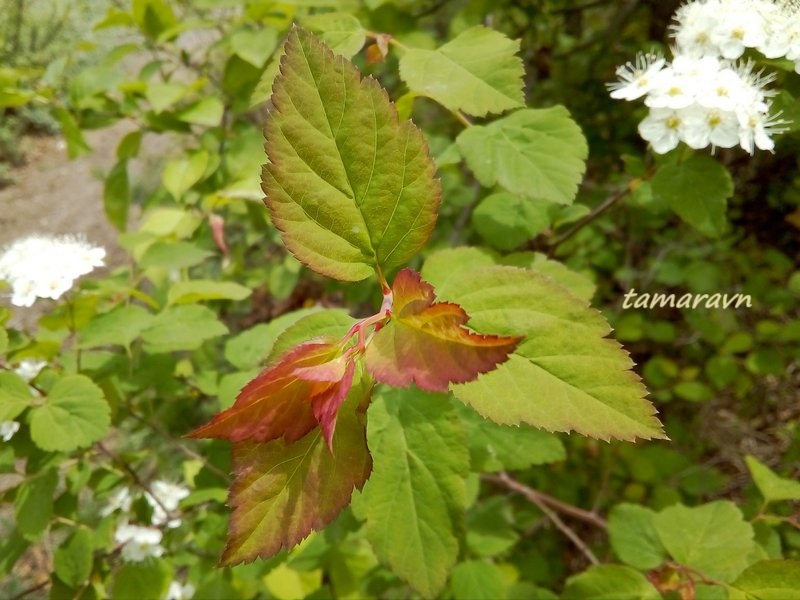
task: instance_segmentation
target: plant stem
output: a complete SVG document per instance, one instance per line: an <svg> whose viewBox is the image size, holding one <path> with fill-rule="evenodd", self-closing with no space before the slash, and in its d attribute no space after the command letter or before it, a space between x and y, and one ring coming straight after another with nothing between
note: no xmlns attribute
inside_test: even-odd
<svg viewBox="0 0 800 600"><path fill-rule="evenodd" d="M553 239L549 244L551 253L561 244L572 237L584 227L593 221L603 213L631 192L630 186L626 186L625 188L610 196L574 225L569 230Z"/></svg>

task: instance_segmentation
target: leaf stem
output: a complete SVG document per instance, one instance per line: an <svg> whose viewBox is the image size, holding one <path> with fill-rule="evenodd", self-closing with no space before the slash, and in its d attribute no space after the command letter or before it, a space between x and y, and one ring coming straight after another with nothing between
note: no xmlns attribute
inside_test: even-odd
<svg viewBox="0 0 800 600"><path fill-rule="evenodd" d="M549 244L551 253L561 244L572 237L579 231L597 218L612 206L618 202L633 190L629 184L623 189L610 196L604 201L564 233L554 238Z"/></svg>
<svg viewBox="0 0 800 600"><path fill-rule="evenodd" d="M466 127L471 127L473 123L469 119L462 111L458 110L454 110L450 112L456 119Z"/></svg>

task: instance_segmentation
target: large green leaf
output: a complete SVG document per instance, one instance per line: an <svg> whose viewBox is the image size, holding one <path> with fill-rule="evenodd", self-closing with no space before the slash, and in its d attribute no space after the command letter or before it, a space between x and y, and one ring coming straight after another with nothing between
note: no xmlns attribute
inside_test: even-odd
<svg viewBox="0 0 800 600"><path fill-rule="evenodd" d="M692 508L681 505L670 506L656 515L653 522L663 545L675 561L700 571L709 577L728 582L736 578L748 565L748 555L755 547L753 527L744 520L741 511L730 501L716 501Z"/></svg>
<svg viewBox="0 0 800 600"><path fill-rule="evenodd" d="M587 143L580 129L563 106L555 106L547 109L522 109L484 126L472 126L463 131L457 138L457 144L469 167L483 186L491 187L498 183L509 191L523 197L567 205L573 202L585 168L585 160L588 155Z"/></svg>
<svg viewBox="0 0 800 600"><path fill-rule="evenodd" d="M759 562L747 568L733 583L729 593L730 600L800 600L800 560L768 560Z"/></svg>
<svg viewBox="0 0 800 600"><path fill-rule="evenodd" d="M0 372L0 421L8 421L12 420L16 417L26 408L30 405L33 398L29 385L18 375L12 372Z"/></svg>
<svg viewBox="0 0 800 600"><path fill-rule="evenodd" d="M502 571L498 566L488 562L473 560L458 564L453 570L450 585L454 600L495 600L505 597L507 584Z"/></svg>
<svg viewBox="0 0 800 600"><path fill-rule="evenodd" d="M469 467L469 461L464 430L456 412L447 396L423 392L415 388L395 389L382 392L373 402L368 413L368 442L375 464L374 472L364 489L362 498L367 524L367 535L379 557L399 576L407 581L424 596L434 596L445 584L449 569L455 564L459 548L456 532L462 529L466 502L465 478Z"/></svg>
<svg viewBox="0 0 800 600"><path fill-rule="evenodd" d="M472 215L472 220L474 228L488 244L495 248L506 251L514 249L537 235L548 228L550 222L547 212L548 205L544 203L539 203L526 200L508 192L499 192L490 195L483 199L476 207Z"/></svg>
<svg viewBox="0 0 800 600"><path fill-rule="evenodd" d="M644 397L647 392L637 375L630 370L634 363L616 341L606 338L611 329L602 315L545 276L536 272L513 267L495 266L465 271L436 286L440 298L459 303L471 317L469 326L479 332L503 335L522 335L526 337L508 361L470 383L453 386L454 395L486 417L500 424L515 425L524 423L552 431L573 431L602 439L665 438L652 405Z"/></svg>
<svg viewBox="0 0 800 600"><path fill-rule="evenodd" d="M765 465L752 456L747 456L745 460L755 483L764 498L768 502L791 500L800 500L800 481L796 481L791 479L781 477L775 473Z"/></svg>
<svg viewBox="0 0 800 600"><path fill-rule="evenodd" d="M483 116L489 113L498 113L523 106L523 79L524 71L521 59L516 54L521 46L518 40L511 40L499 32L479 25L464 31L451 41L435 50L417 49L408 49L400 59L400 75L412 91L430 96L450 110L461 110L474 116Z"/></svg>
<svg viewBox="0 0 800 600"><path fill-rule="evenodd" d="M215 313L206 307L197 305L188 305L171 307L158 314L150 326L141 333L147 351L153 353L197 349L204 341L227 333L227 327L219 321Z"/></svg>
<svg viewBox="0 0 800 600"><path fill-rule="evenodd" d="M342 280L355 281L369 277L375 267L388 271L405 263L425 244L434 226L439 204L440 188L426 144L419 130L409 121L400 121L397 112L378 83L372 78L362 79L356 68L343 57L335 55L313 35L295 27L288 36L272 98L273 107L265 129L268 162L263 171L263 187L273 223L281 230L284 242L297 258L318 272Z"/></svg>
<svg viewBox="0 0 800 600"><path fill-rule="evenodd" d="M618 557L625 563L642 570L654 569L664 562L666 553L654 525L655 512L648 508L640 505L624 503L614 507L609 514L608 531L612 548Z"/></svg>
<svg viewBox="0 0 800 600"><path fill-rule="evenodd" d="M731 176L725 167L716 160L708 156L696 155L681 163L672 165L663 165L657 172L652 181L653 193L663 198L681 219L707 236L715 237L724 232L726 225L726 201L732 196L734 188Z"/></svg>
<svg viewBox="0 0 800 600"><path fill-rule="evenodd" d="M122 305L109 312L92 319L80 333L79 344L80 348L93 348L102 346L119 345L127 347L148 327L152 324L155 316L142 307L137 305Z"/></svg>
<svg viewBox="0 0 800 600"><path fill-rule="evenodd" d="M165 598L172 575L172 569L168 563L161 559L151 558L145 561L125 564L115 573L111 596L112 600L140 600L144 598Z"/></svg>
<svg viewBox="0 0 800 600"><path fill-rule="evenodd" d="M103 437L110 423L110 410L102 389L84 375L67 375L57 381L48 394L45 403L31 410L30 417L30 429L31 437L38 447L48 451L68 451L87 446Z"/></svg>
<svg viewBox="0 0 800 600"><path fill-rule="evenodd" d="M65 583L72 587L77 587L85 582L91 573L93 557L92 534L88 528L78 528L69 540L62 544L54 554L54 569L59 578Z"/></svg>
<svg viewBox="0 0 800 600"><path fill-rule="evenodd" d="M14 502L17 528L24 538L30 541L36 541L47 526L53 513L53 497L59 478L55 468L50 468L45 471L33 475L19 486Z"/></svg>
<svg viewBox="0 0 800 600"><path fill-rule="evenodd" d="M172 285L168 292L167 299L168 304L188 304L211 300L242 300L248 297L252 293L251 289L231 281L204 280L197 279L193 280L180 281Z"/></svg>
<svg viewBox="0 0 800 600"><path fill-rule="evenodd" d="M234 446L233 463L236 479L230 490L229 504L233 507L228 544L221 559L223 564L235 564L273 555L283 548L292 548L314 530L319 530L331 521L349 502L354 489L360 489L369 476L372 464L366 442L363 409L373 384L365 378L354 386L338 413L338 422L331 452L326 445L320 429L316 428L295 443L287 444L281 439L265 443L241 443Z"/></svg>
<svg viewBox="0 0 800 600"><path fill-rule="evenodd" d="M302 22L303 26L315 33L337 54L350 58L359 52L364 45L366 38L365 31L356 17L346 13L328 12L310 15L304 18Z"/></svg>
<svg viewBox="0 0 800 600"><path fill-rule="evenodd" d="M615 565L598 565L568 579L561 600L659 600L663 598L643 574L627 566Z"/></svg>

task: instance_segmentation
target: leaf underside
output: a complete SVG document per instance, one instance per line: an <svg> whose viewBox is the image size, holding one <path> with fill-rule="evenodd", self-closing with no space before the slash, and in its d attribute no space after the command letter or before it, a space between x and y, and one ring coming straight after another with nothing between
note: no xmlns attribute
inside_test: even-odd
<svg viewBox="0 0 800 600"><path fill-rule="evenodd" d="M379 84L371 77L362 79L357 69L342 56L335 55L316 36L296 27L289 34L271 99L273 107L265 127L267 162L262 171L262 186L272 221L281 232L285 245L298 259L317 272L340 280L355 281L369 277L377 267L385 272L404 264L424 246L435 224L441 193L433 162L421 132L409 121L400 121L396 110Z"/></svg>

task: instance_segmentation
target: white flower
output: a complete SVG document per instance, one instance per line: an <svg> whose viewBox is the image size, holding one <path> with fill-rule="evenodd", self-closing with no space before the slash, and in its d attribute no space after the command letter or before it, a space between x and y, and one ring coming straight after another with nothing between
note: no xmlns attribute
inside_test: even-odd
<svg viewBox="0 0 800 600"><path fill-rule="evenodd" d="M615 71L620 80L606 85L611 90L610 96L615 99L633 100L649 93L655 82L657 75L665 64L664 58L653 54L638 54L635 63L630 62L618 67Z"/></svg>
<svg viewBox="0 0 800 600"><path fill-rule="evenodd" d="M182 585L177 581L171 581L165 600L189 600L194 596L195 588L192 584L188 583Z"/></svg>
<svg viewBox="0 0 800 600"><path fill-rule="evenodd" d="M30 381L34 379L44 367L48 363L45 361L41 361L29 359L26 359L21 361L19 365L14 370L14 372L26 381Z"/></svg>
<svg viewBox="0 0 800 600"><path fill-rule="evenodd" d="M121 554L124 561L129 562L138 562L143 560L150 556L159 557L163 555L165 549L160 545L162 538L162 533L159 529L121 523L117 528L115 534L115 540L118 544L122 544L122 549Z"/></svg>
<svg viewBox="0 0 800 600"><path fill-rule="evenodd" d="M759 8L760 2L755 2L744 0L722 2L723 6L719 16L719 20L711 35L711 40L717 47L721 56L727 59L737 59L744 53L745 48L758 48L765 44L767 37L766 22Z"/></svg>
<svg viewBox="0 0 800 600"><path fill-rule="evenodd" d="M718 16L722 9L720 0L709 0L688 3L681 6L675 14L676 23L672 27L674 37L679 53L692 57L719 56L718 46L712 41L712 34L718 24Z"/></svg>
<svg viewBox="0 0 800 600"><path fill-rule="evenodd" d="M750 154L754 154L754 147L772 152L774 148L774 142L770 136L785 131L784 125L788 123L780 118L776 115L771 117L762 112L754 110L748 111L740 111L737 115L739 122L739 140L740 146Z"/></svg>
<svg viewBox="0 0 800 600"><path fill-rule="evenodd" d="M13 421L0 421L0 437L4 442L8 442L19 429L20 427L20 423Z"/></svg>
<svg viewBox="0 0 800 600"><path fill-rule="evenodd" d="M800 57L800 2L785 1L780 3L762 3L761 12L765 22L766 37L765 41L758 49L768 58L787 57L790 61Z"/></svg>
<svg viewBox="0 0 800 600"><path fill-rule="evenodd" d="M106 516L118 510L126 513L131 510L132 498L129 488L125 486L121 486L109 499L108 502L99 512L100 516Z"/></svg>
<svg viewBox="0 0 800 600"><path fill-rule="evenodd" d="M71 236L52 237L40 236L32 236L15 241L0 257L0 278L10 283L12 288L12 304L19 306L31 306L37 298L58 299L71 288L78 277L89 273L94 269L104 265L105 249L91 245L82 238Z"/></svg>
<svg viewBox="0 0 800 600"><path fill-rule="evenodd" d="M734 111L740 106L750 104L755 98L753 90L749 88L738 73L730 68L722 68L707 80L704 86L699 87L696 100L700 106L708 108L716 108L727 111Z"/></svg>
<svg viewBox="0 0 800 600"><path fill-rule="evenodd" d="M683 119L679 112L668 108L653 108L650 113L639 125L638 129L642 138L651 143L654 151L660 154L668 152L676 147L681 139L681 132L683 128Z"/></svg>
<svg viewBox="0 0 800 600"><path fill-rule="evenodd" d="M645 100L645 104L652 108L667 108L675 110L687 107L695 101L697 84L694 77L675 72L672 68L667 68L659 74L657 81L652 90Z"/></svg>
<svg viewBox="0 0 800 600"><path fill-rule="evenodd" d="M733 147L739 143L739 123L735 112L716 109L710 109L695 105L683 111L684 126L683 141L690 147L694 149L704 148L709 145L727 148Z"/></svg>
<svg viewBox="0 0 800 600"><path fill-rule="evenodd" d="M146 492L144 495L146 500L152 508L152 516L151 521L153 525L165 525L170 528L174 528L180 525L180 519L169 519L169 515L165 510L169 512L175 511L178 507L180 501L189 495L189 488L163 481L157 480L152 483L150 487L152 494Z"/></svg>

